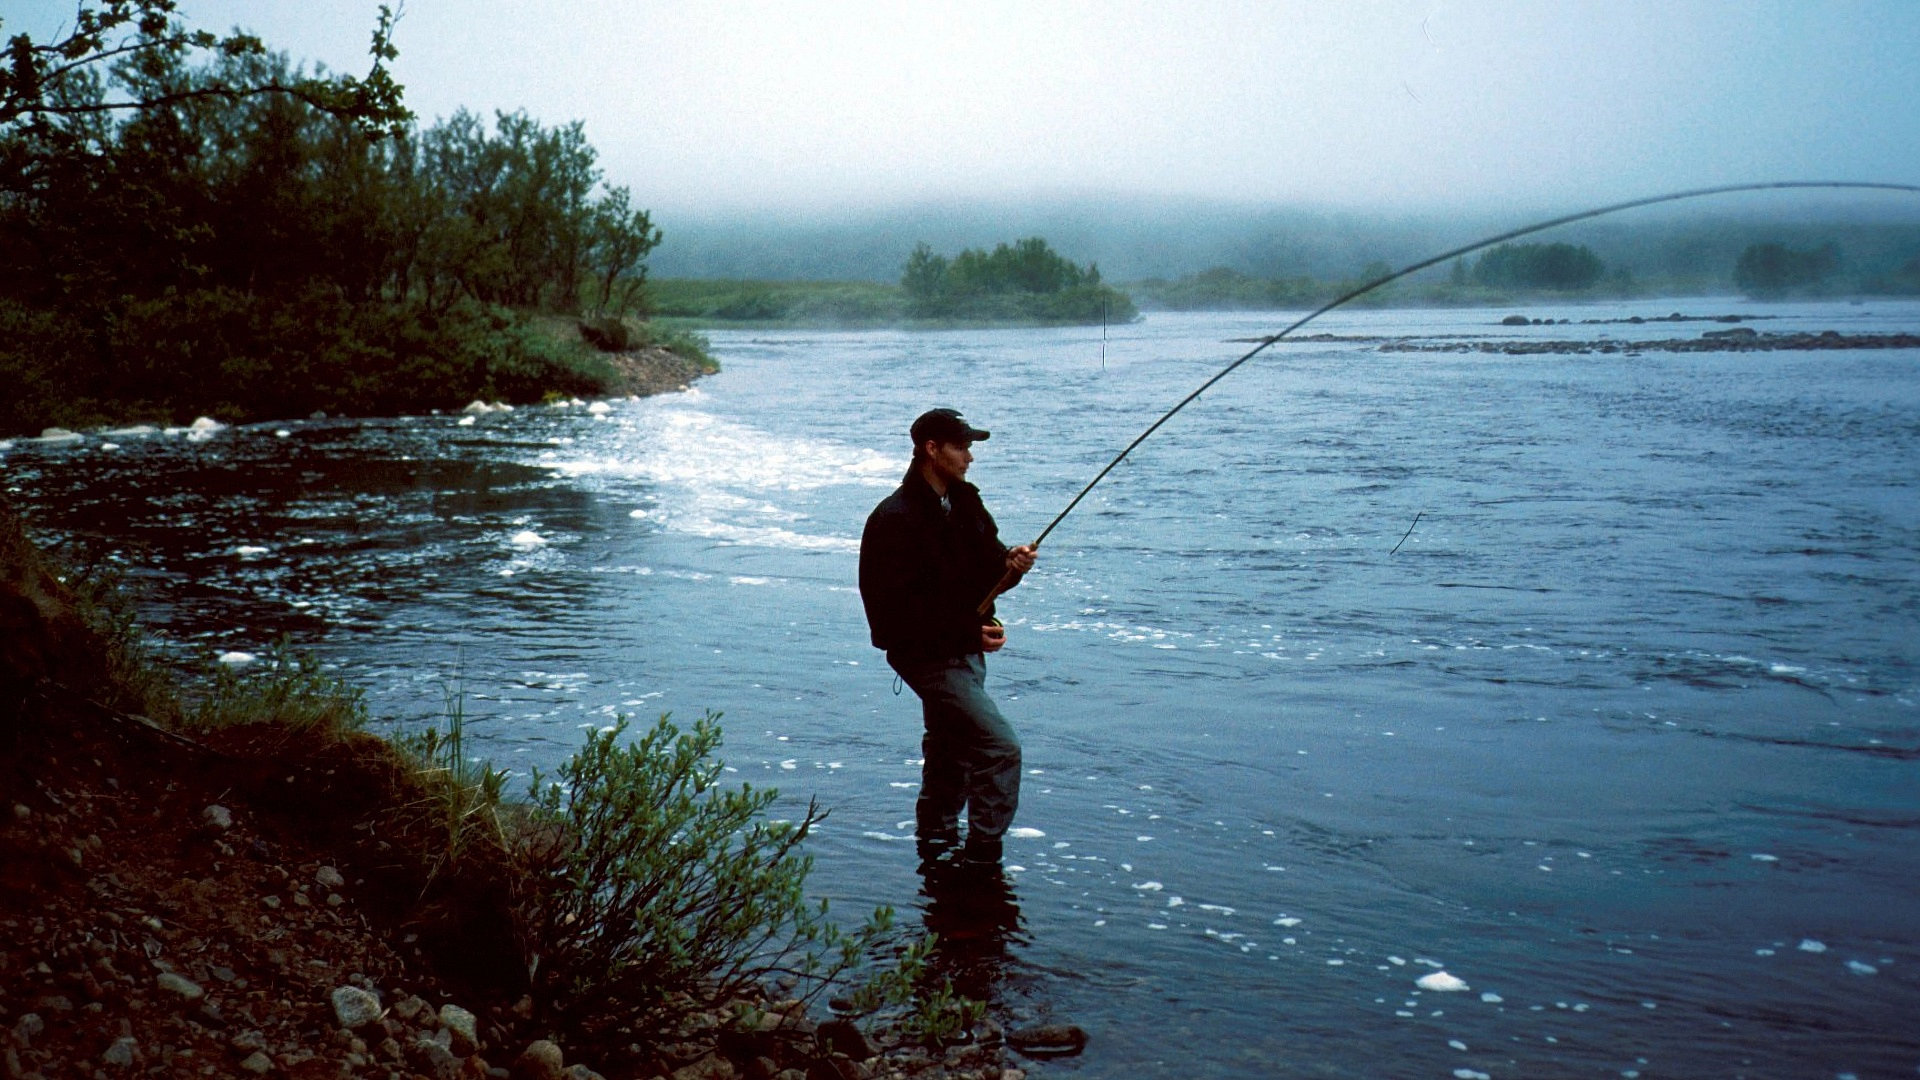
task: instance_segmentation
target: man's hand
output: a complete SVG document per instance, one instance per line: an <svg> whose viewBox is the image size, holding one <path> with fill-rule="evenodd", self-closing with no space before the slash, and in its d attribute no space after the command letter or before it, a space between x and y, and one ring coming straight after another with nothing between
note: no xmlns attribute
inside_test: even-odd
<svg viewBox="0 0 1920 1080"><path fill-rule="evenodd" d="M1033 545L1021 545L1007 549L1006 562L1008 570L1024 574L1034 566L1038 552Z"/></svg>
<svg viewBox="0 0 1920 1080"><path fill-rule="evenodd" d="M1003 648L1006 642L1006 635L1005 628L997 622L985 624L981 628L981 648L983 652L990 653L995 652Z"/></svg>

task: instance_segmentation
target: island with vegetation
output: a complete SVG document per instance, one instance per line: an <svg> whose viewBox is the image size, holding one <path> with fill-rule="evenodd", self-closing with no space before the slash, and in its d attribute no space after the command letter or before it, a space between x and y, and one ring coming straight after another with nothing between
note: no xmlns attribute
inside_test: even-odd
<svg viewBox="0 0 1920 1080"><path fill-rule="evenodd" d="M842 327L902 326L919 328L1084 325L1131 322L1139 313L1129 294L1103 282L1097 264L1078 265L1054 250L1043 237L1034 236L984 249L964 248L949 259L921 242L908 254L897 283L856 281L695 279L687 278L657 280L649 286L650 311L663 320L702 328L736 325Z"/></svg>

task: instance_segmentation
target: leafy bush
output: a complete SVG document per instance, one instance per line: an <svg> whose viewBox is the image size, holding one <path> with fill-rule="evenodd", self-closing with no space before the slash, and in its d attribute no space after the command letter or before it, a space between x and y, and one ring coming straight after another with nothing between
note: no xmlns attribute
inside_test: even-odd
<svg viewBox="0 0 1920 1080"><path fill-rule="evenodd" d="M777 791L717 787L721 766L711 755L722 739L717 714L710 713L684 734L664 716L636 742L623 746L626 720L588 736L585 747L560 768L558 783L533 782L534 832L550 841L529 846L527 873L518 890L519 935L537 997L554 1014L571 1014L588 1000L620 1002L642 1026L660 1026L683 1008L721 1005L781 972L814 981L815 992L857 965L890 928L891 911L879 908L858 933L846 934L829 921L827 903L810 904L802 890L812 862L796 848L825 814L812 803L797 823L765 819Z"/></svg>

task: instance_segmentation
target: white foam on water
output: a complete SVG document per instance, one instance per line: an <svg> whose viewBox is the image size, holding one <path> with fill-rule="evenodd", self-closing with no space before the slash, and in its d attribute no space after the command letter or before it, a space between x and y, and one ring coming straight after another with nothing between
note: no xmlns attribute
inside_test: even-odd
<svg viewBox="0 0 1920 1080"><path fill-rule="evenodd" d="M43 429L39 437L29 438L22 441L31 442L51 443L76 441L82 438L81 434L59 427L50 427Z"/></svg>
<svg viewBox="0 0 1920 1080"><path fill-rule="evenodd" d="M472 415L468 415L463 417L457 422L457 426L475 426L478 417Z"/></svg>
<svg viewBox="0 0 1920 1080"><path fill-rule="evenodd" d="M1015 827L1007 830L1006 835L1013 838L1024 839L1036 839L1045 837L1045 833L1040 829L1029 827Z"/></svg>
<svg viewBox="0 0 1920 1080"><path fill-rule="evenodd" d="M258 658L253 654L241 651L228 651L220 654L217 658L218 662L232 666L244 666L252 663Z"/></svg>
<svg viewBox="0 0 1920 1080"><path fill-rule="evenodd" d="M1501 1004L1504 1000L1501 995L1491 992L1483 992L1480 996L1480 1001L1491 1004Z"/></svg>
<svg viewBox="0 0 1920 1080"><path fill-rule="evenodd" d="M884 841L898 841L915 839L910 835L903 835L873 831L862 832L863 837Z"/></svg>
<svg viewBox="0 0 1920 1080"><path fill-rule="evenodd" d="M1157 892L1163 890L1164 887L1162 883L1157 881L1147 881L1147 882L1136 884L1132 886L1135 890L1147 892Z"/></svg>
<svg viewBox="0 0 1920 1080"><path fill-rule="evenodd" d="M1863 976L1870 976L1878 973L1878 968L1870 964L1856 960L1847 962L1847 968L1852 974Z"/></svg>
<svg viewBox="0 0 1920 1080"><path fill-rule="evenodd" d="M1802 940L1798 946L1799 951L1814 953L1823 953L1827 951L1827 947L1824 943L1814 939L1808 938Z"/></svg>
<svg viewBox="0 0 1920 1080"><path fill-rule="evenodd" d="M1462 1041L1456 1039L1449 1041L1447 1045L1456 1051L1465 1052L1470 1048Z"/></svg>
<svg viewBox="0 0 1920 1080"><path fill-rule="evenodd" d="M1770 854L1760 853L1751 853L1750 859L1761 862L1773 863L1779 861L1778 856Z"/></svg>
<svg viewBox="0 0 1920 1080"><path fill-rule="evenodd" d="M1272 925L1280 926L1286 928L1291 928L1300 925L1303 920L1297 917L1286 916L1282 916L1273 920Z"/></svg>
<svg viewBox="0 0 1920 1080"><path fill-rule="evenodd" d="M271 550L266 547L255 545L242 545L234 548L234 554L241 557L250 557L268 554Z"/></svg>
<svg viewBox="0 0 1920 1080"><path fill-rule="evenodd" d="M526 548L542 547L548 543L547 539L530 530L523 530L508 537L508 543L515 547Z"/></svg>
<svg viewBox="0 0 1920 1080"><path fill-rule="evenodd" d="M1491 1080L1490 1074L1467 1068L1460 1068L1454 1070L1452 1075L1458 1080Z"/></svg>
<svg viewBox="0 0 1920 1080"><path fill-rule="evenodd" d="M735 575L729 577L730 584L746 586L763 586L771 584L771 579L763 577Z"/></svg>
<svg viewBox="0 0 1920 1080"><path fill-rule="evenodd" d="M1199 904L1198 910L1229 916L1237 914L1236 909L1226 906L1211 904Z"/></svg>
<svg viewBox="0 0 1920 1080"><path fill-rule="evenodd" d="M1415 984L1423 990L1438 992L1461 992L1470 989L1466 982L1442 970L1431 973L1415 980Z"/></svg>

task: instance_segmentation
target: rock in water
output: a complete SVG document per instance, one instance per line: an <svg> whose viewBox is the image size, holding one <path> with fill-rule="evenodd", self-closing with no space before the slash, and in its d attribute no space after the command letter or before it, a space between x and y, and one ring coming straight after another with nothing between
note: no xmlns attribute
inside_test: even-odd
<svg viewBox="0 0 1920 1080"><path fill-rule="evenodd" d="M1042 1025L1033 1027L1014 1029L1006 1035L1008 1045L1020 1053L1037 1058L1072 1056L1082 1052L1088 1041L1088 1034L1077 1025Z"/></svg>

